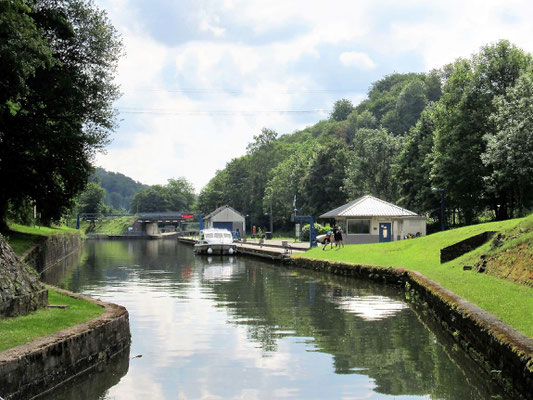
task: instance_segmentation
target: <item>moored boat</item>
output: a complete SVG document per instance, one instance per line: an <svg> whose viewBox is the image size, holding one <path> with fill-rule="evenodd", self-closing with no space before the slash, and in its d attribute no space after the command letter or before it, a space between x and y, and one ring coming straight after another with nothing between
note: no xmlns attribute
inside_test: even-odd
<svg viewBox="0 0 533 400"><path fill-rule="evenodd" d="M200 231L200 236L194 247L194 252L198 254L236 254L236 246L233 242L233 238L231 232L225 229L211 228Z"/></svg>

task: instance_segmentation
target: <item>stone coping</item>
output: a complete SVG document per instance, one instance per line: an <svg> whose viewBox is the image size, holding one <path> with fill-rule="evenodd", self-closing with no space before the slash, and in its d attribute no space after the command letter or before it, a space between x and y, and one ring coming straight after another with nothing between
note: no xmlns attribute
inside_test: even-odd
<svg viewBox="0 0 533 400"><path fill-rule="evenodd" d="M48 285L48 289L52 289L62 294L89 301L104 308L104 312L100 316L79 324L40 338L28 343L0 352L0 395L4 400L30 398L55 387L91 369L100 363L106 361L129 346L131 339L129 327L129 316L127 311L124 307L53 287Z"/></svg>
<svg viewBox="0 0 533 400"><path fill-rule="evenodd" d="M348 277L373 280L377 282L404 286L407 292L417 298L414 302L422 303L440 323L444 330L448 332L490 377L499 383L515 399L533 399L533 340L505 323L490 313L471 303L418 272L400 268L355 264L298 257L288 261L292 266L327 272Z"/></svg>

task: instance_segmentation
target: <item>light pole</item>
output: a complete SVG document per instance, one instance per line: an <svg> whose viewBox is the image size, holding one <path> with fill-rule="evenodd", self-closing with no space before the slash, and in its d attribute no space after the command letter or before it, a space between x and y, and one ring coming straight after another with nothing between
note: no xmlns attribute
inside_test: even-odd
<svg viewBox="0 0 533 400"><path fill-rule="evenodd" d="M252 236L253 232L252 225L252 221L251 214L244 215L246 216L244 217L249 218L250 224L250 233L249 231L250 238Z"/></svg>
<svg viewBox="0 0 533 400"><path fill-rule="evenodd" d="M270 203L270 211L269 213L265 213L265 215L269 215L270 217L270 234L273 235L273 220L272 207L272 203Z"/></svg>
<svg viewBox="0 0 533 400"><path fill-rule="evenodd" d="M441 195L441 231L447 230L446 229L446 215L445 208L446 210L445 198L446 190L443 188L437 188L436 187L432 188L433 193L434 192L442 194Z"/></svg>

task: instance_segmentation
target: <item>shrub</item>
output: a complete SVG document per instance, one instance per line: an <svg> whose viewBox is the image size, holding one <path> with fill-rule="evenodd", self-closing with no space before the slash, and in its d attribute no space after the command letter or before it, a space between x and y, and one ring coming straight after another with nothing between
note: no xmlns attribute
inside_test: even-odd
<svg viewBox="0 0 533 400"><path fill-rule="evenodd" d="M317 223L314 223L315 232L317 236L323 234L328 233L326 232L330 229L330 225L325 225L323 226ZM307 224L302 227L300 237L302 241L308 241L310 233L309 234L310 228L310 226L311 225Z"/></svg>

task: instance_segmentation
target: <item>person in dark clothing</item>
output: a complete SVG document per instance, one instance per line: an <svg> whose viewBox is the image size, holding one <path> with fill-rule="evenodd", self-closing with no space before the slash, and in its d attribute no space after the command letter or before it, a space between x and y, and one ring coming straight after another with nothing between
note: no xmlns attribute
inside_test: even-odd
<svg viewBox="0 0 533 400"><path fill-rule="evenodd" d="M342 229L341 227L337 227L334 232L334 237L335 243L338 248L342 247L340 246L344 247L342 233Z"/></svg>

